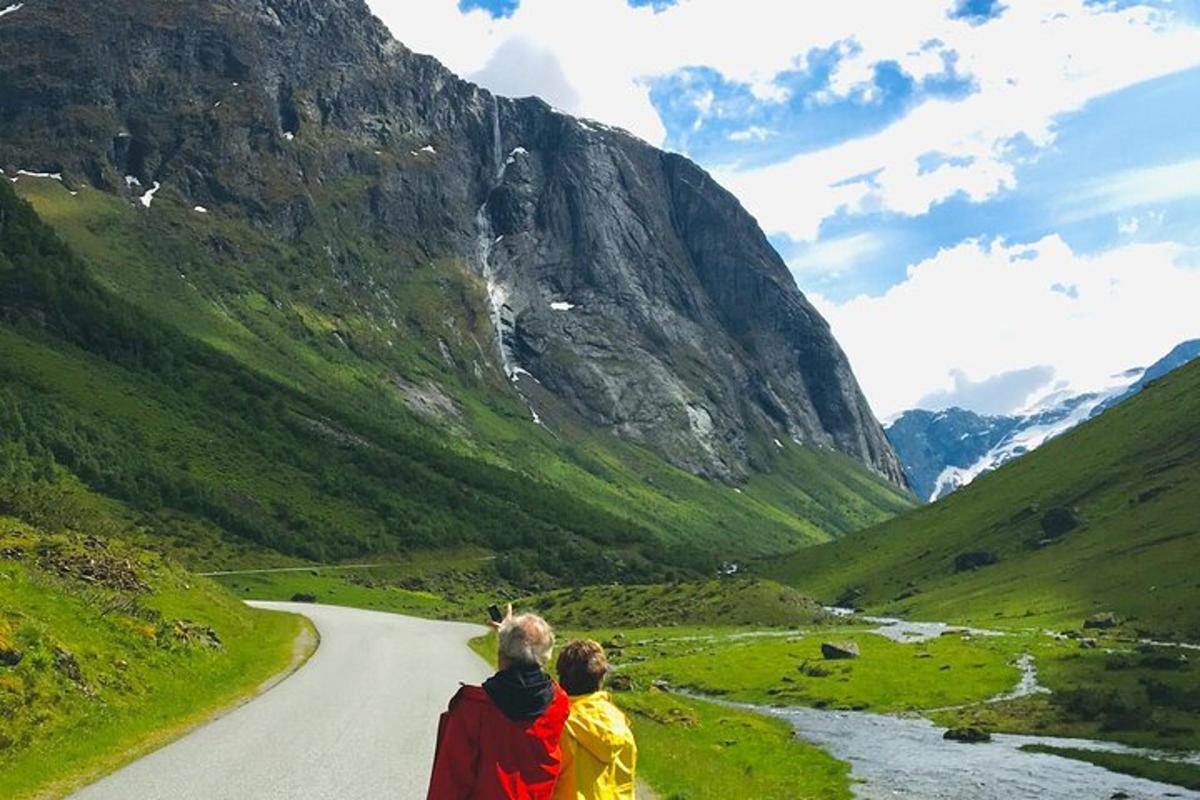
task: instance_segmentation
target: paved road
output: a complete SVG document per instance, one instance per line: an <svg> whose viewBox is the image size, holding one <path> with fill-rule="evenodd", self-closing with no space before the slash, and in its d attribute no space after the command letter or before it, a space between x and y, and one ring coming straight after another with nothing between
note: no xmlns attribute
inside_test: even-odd
<svg viewBox="0 0 1200 800"><path fill-rule="evenodd" d="M260 607L300 612L312 620L321 634L320 648L298 672L257 699L73 795L78 800L360 800L424 798L433 751L437 719L460 681L479 682L489 669L464 643L485 630L479 626L423 620L384 613L331 606L284 603L253 603Z"/></svg>

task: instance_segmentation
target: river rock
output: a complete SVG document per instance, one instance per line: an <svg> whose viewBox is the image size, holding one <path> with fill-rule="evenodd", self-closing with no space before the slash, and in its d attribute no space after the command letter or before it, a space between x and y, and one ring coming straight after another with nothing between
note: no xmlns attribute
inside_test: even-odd
<svg viewBox="0 0 1200 800"><path fill-rule="evenodd" d="M851 642L825 642L821 644L821 651L824 658L830 660L853 659L860 657L860 651L857 643Z"/></svg>
<svg viewBox="0 0 1200 800"><path fill-rule="evenodd" d="M991 741L991 733L980 727L972 725L949 728L943 735L943 739L956 741L966 743L979 743Z"/></svg>
<svg viewBox="0 0 1200 800"><path fill-rule="evenodd" d="M865 593L865 588L858 586L853 586L845 589L835 600L833 606L840 608L856 608L858 601L862 598Z"/></svg>

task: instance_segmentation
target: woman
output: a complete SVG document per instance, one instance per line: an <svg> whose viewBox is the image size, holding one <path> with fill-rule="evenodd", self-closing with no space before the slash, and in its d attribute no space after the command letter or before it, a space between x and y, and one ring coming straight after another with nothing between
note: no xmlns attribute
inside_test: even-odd
<svg viewBox="0 0 1200 800"><path fill-rule="evenodd" d="M593 640L574 640L561 650L556 663L559 683L569 696L570 715L564 728L561 743L563 756L562 767L553 795L554 800L633 800L635 793L636 745L625 715L612 703L609 693L599 690L609 668L603 648Z"/></svg>

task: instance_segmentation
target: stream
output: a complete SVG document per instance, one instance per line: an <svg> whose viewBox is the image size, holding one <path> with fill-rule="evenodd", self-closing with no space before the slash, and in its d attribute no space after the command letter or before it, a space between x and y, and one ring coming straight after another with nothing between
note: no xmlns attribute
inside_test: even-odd
<svg viewBox="0 0 1200 800"><path fill-rule="evenodd" d="M908 797L923 800L1021 800L1036 798L1082 800L1103 800L1124 795L1132 800L1155 798L1200 798L1200 793L1179 787L1116 773L1081 761L1019 750L1024 744L1041 744L1147 755L1155 754L1107 742L1021 735L994 734L991 743L967 744L942 739L943 729L926 719L847 711L751 706L753 710L785 719L795 727L798 737L851 764L853 777L863 782L854 787L856 797L872 800Z"/></svg>
<svg viewBox="0 0 1200 800"><path fill-rule="evenodd" d="M1200 800L1200 792L1113 772L1081 761L1019 750L1022 745L1037 744L1130 754L1160 759L1166 754L1105 741L994 733L989 743L968 744L942 739L945 729L922 717L878 714L862 711L836 711L797 707L747 706L741 706L789 721L802 739L851 764L855 795L864 800L915 798L922 800L1021 800L1036 798L1082 800L1177 798ZM1005 635L1001 632L877 617L860 617L863 621L880 626L872 632L904 644L928 641L951 629L978 636ZM1049 691L1039 684L1033 658L1025 654L1017 662L1022 678L1013 689L993 698L992 702ZM1200 754L1172 755L1172 759L1200 765ZM850 616L844 609L829 609L838 616Z"/></svg>

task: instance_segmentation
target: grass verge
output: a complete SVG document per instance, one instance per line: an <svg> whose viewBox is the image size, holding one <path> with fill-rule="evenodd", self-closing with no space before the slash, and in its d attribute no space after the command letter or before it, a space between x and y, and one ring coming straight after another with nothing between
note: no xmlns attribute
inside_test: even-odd
<svg viewBox="0 0 1200 800"><path fill-rule="evenodd" d="M297 650L297 637L309 627L297 616L249 609L214 583L189 574L153 554L112 540L100 540L73 534L50 534L8 518L0 518L0 797L60 797L162 745L218 712L253 696L272 677L303 662L311 648Z"/></svg>
<svg viewBox="0 0 1200 800"><path fill-rule="evenodd" d="M1200 790L1200 766L1186 763L1155 759L1129 754L1113 753L1083 749L1032 744L1022 746L1022 750L1030 752L1054 755L1086 762L1116 772L1159 782L1172 784L1194 790Z"/></svg>

